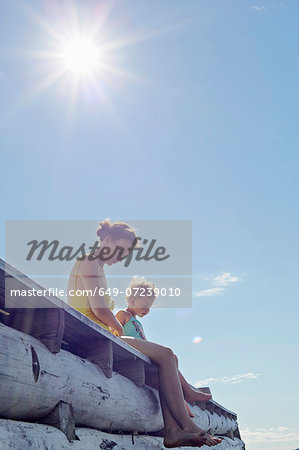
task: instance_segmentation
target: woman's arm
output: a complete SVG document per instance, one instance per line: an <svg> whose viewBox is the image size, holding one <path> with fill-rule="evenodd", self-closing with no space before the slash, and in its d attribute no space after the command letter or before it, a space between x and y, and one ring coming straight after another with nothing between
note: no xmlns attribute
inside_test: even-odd
<svg viewBox="0 0 299 450"><path fill-rule="evenodd" d="M89 302L92 310L96 317L104 323L111 328L116 331L117 335L123 335L123 327L110 310L107 306L104 296L99 294L99 290L102 286L102 281L99 275L98 265L98 261L92 261L86 260L81 263L79 275L83 284L85 290L90 290L92 294L94 293L95 295L88 295Z"/></svg>

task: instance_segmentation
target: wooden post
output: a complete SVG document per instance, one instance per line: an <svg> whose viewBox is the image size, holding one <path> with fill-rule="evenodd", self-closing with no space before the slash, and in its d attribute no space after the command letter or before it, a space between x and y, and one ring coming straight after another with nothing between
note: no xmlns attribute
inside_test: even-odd
<svg viewBox="0 0 299 450"><path fill-rule="evenodd" d="M206 408L208 412L212 415L214 414L214 404L209 401L207 402L206 403ZM212 436L214 436L214 431L212 427L208 430L208 433Z"/></svg>
<svg viewBox="0 0 299 450"><path fill-rule="evenodd" d="M234 440L235 436L233 431L231 430L229 430L227 434L227 436L233 440Z"/></svg>
<svg viewBox="0 0 299 450"><path fill-rule="evenodd" d="M204 387L196 388L192 385L190 384L191 387L196 390L199 390L205 393L210 394L211 394L211 391L209 387Z"/></svg>
<svg viewBox="0 0 299 450"><path fill-rule="evenodd" d="M212 402L208 401L207 403L206 401L206 408L212 415L214 412L214 404Z"/></svg>
<svg viewBox="0 0 299 450"><path fill-rule="evenodd" d="M197 402L196 405L203 411L207 409L207 402Z"/></svg>
<svg viewBox="0 0 299 450"><path fill-rule="evenodd" d="M53 353L57 353L61 350L62 339L64 331L64 313L62 309L58 308L24 309L19 309L9 309L9 315L6 319L6 325L30 335L38 339Z"/></svg>
<svg viewBox="0 0 299 450"><path fill-rule="evenodd" d="M107 378L112 378L113 356L113 351L112 342L109 340L104 338L97 340L83 342L79 344L71 346L71 352L79 356L92 362L96 365L100 367Z"/></svg>
<svg viewBox="0 0 299 450"><path fill-rule="evenodd" d="M148 366L145 371L145 384L157 390L159 390L159 385L158 370L155 366L155 370L150 370L150 368Z"/></svg>
<svg viewBox="0 0 299 450"><path fill-rule="evenodd" d="M214 405L214 411L212 411L221 417L222 413L221 408L217 407L219 406Z"/></svg>
<svg viewBox="0 0 299 450"><path fill-rule="evenodd" d="M114 371L115 371L129 379L134 382L137 386L142 387L145 383L145 370L143 361L138 359L135 356L134 359L130 359L114 361L113 366Z"/></svg>
<svg viewBox="0 0 299 450"><path fill-rule="evenodd" d="M239 438L237 439L241 439L240 432L239 433L239 429L237 426L237 428L233 433L232 431L233 436Z"/></svg>
<svg viewBox="0 0 299 450"><path fill-rule="evenodd" d="M73 409L71 405L60 400L50 413L38 421L41 423L53 426L62 431L66 436L69 441L76 440L74 414Z"/></svg>
<svg viewBox="0 0 299 450"><path fill-rule="evenodd" d="M233 429L229 429L225 434L225 436L229 437L230 439L234 440L234 434L232 430ZM226 410L221 410L219 407L220 412L224 417L229 418L230 418L230 416L227 412Z"/></svg>

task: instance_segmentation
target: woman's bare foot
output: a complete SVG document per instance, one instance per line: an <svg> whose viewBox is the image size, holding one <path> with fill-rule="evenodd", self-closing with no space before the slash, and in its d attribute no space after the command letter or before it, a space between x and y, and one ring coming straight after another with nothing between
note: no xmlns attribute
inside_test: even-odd
<svg viewBox="0 0 299 450"><path fill-rule="evenodd" d="M178 430L166 432L166 429L164 432L164 446L167 448L174 448L187 446L196 447L200 447L206 444L206 439L204 438L205 434L201 435L201 434L187 432L182 430Z"/></svg>
<svg viewBox="0 0 299 450"><path fill-rule="evenodd" d="M217 438L207 434L202 438L206 438L206 445L210 446L214 446L222 442L222 439L221 438Z"/></svg>
<svg viewBox="0 0 299 450"><path fill-rule="evenodd" d="M195 389L191 386L189 385L188 389L185 389L184 392L184 396L186 400L187 401L191 403L194 402L200 402L207 401L211 400L212 396L213 395L205 393L201 391L199 390L201 389Z"/></svg>
<svg viewBox="0 0 299 450"><path fill-rule="evenodd" d="M211 436L204 432L200 433L192 433L181 430L178 430L166 432L165 429L164 436L164 446L167 448L174 448L187 446L196 447L200 447L204 445L211 447L219 444L222 440Z"/></svg>

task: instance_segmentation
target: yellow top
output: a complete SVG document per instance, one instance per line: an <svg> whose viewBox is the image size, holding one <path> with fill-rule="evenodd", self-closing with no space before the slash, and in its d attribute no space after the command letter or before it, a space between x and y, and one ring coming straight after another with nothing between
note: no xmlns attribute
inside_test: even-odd
<svg viewBox="0 0 299 450"><path fill-rule="evenodd" d="M77 281L80 263L80 261L77 261L77 267L74 279L74 296L72 296L70 304L77 310L104 328L111 333L110 327L105 324L93 313L87 293L84 292L82 296L76 295L77 291ZM107 307L112 311L115 305L114 302L109 295L105 294L104 297ZM104 290L107 290L106 278L105 277L104 271L102 268L102 274L99 275L102 280L103 286Z"/></svg>

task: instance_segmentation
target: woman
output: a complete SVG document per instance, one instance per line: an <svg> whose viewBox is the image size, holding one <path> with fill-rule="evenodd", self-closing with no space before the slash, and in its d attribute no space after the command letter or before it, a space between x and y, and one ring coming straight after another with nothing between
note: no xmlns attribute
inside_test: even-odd
<svg viewBox="0 0 299 450"><path fill-rule="evenodd" d="M111 265L117 263L120 259L117 254L119 248L123 249L121 257L125 257L132 251L136 242L135 232L129 225L120 222L112 223L107 219L99 224L97 234L100 240L98 249L89 257L75 263L70 275L68 290L90 290L96 295L80 297L71 296L68 303L109 331L114 332L121 339L147 356L158 365L161 407L164 421L164 445L168 448L184 446L192 446L199 447L203 445L213 446L218 444L222 440L210 436L193 423L188 414L185 406L184 399L174 355L171 349L151 342L124 336L123 327L112 312L114 305L110 297L106 295L102 296L98 293L101 287L106 292L107 284L103 268L104 264Z"/></svg>

